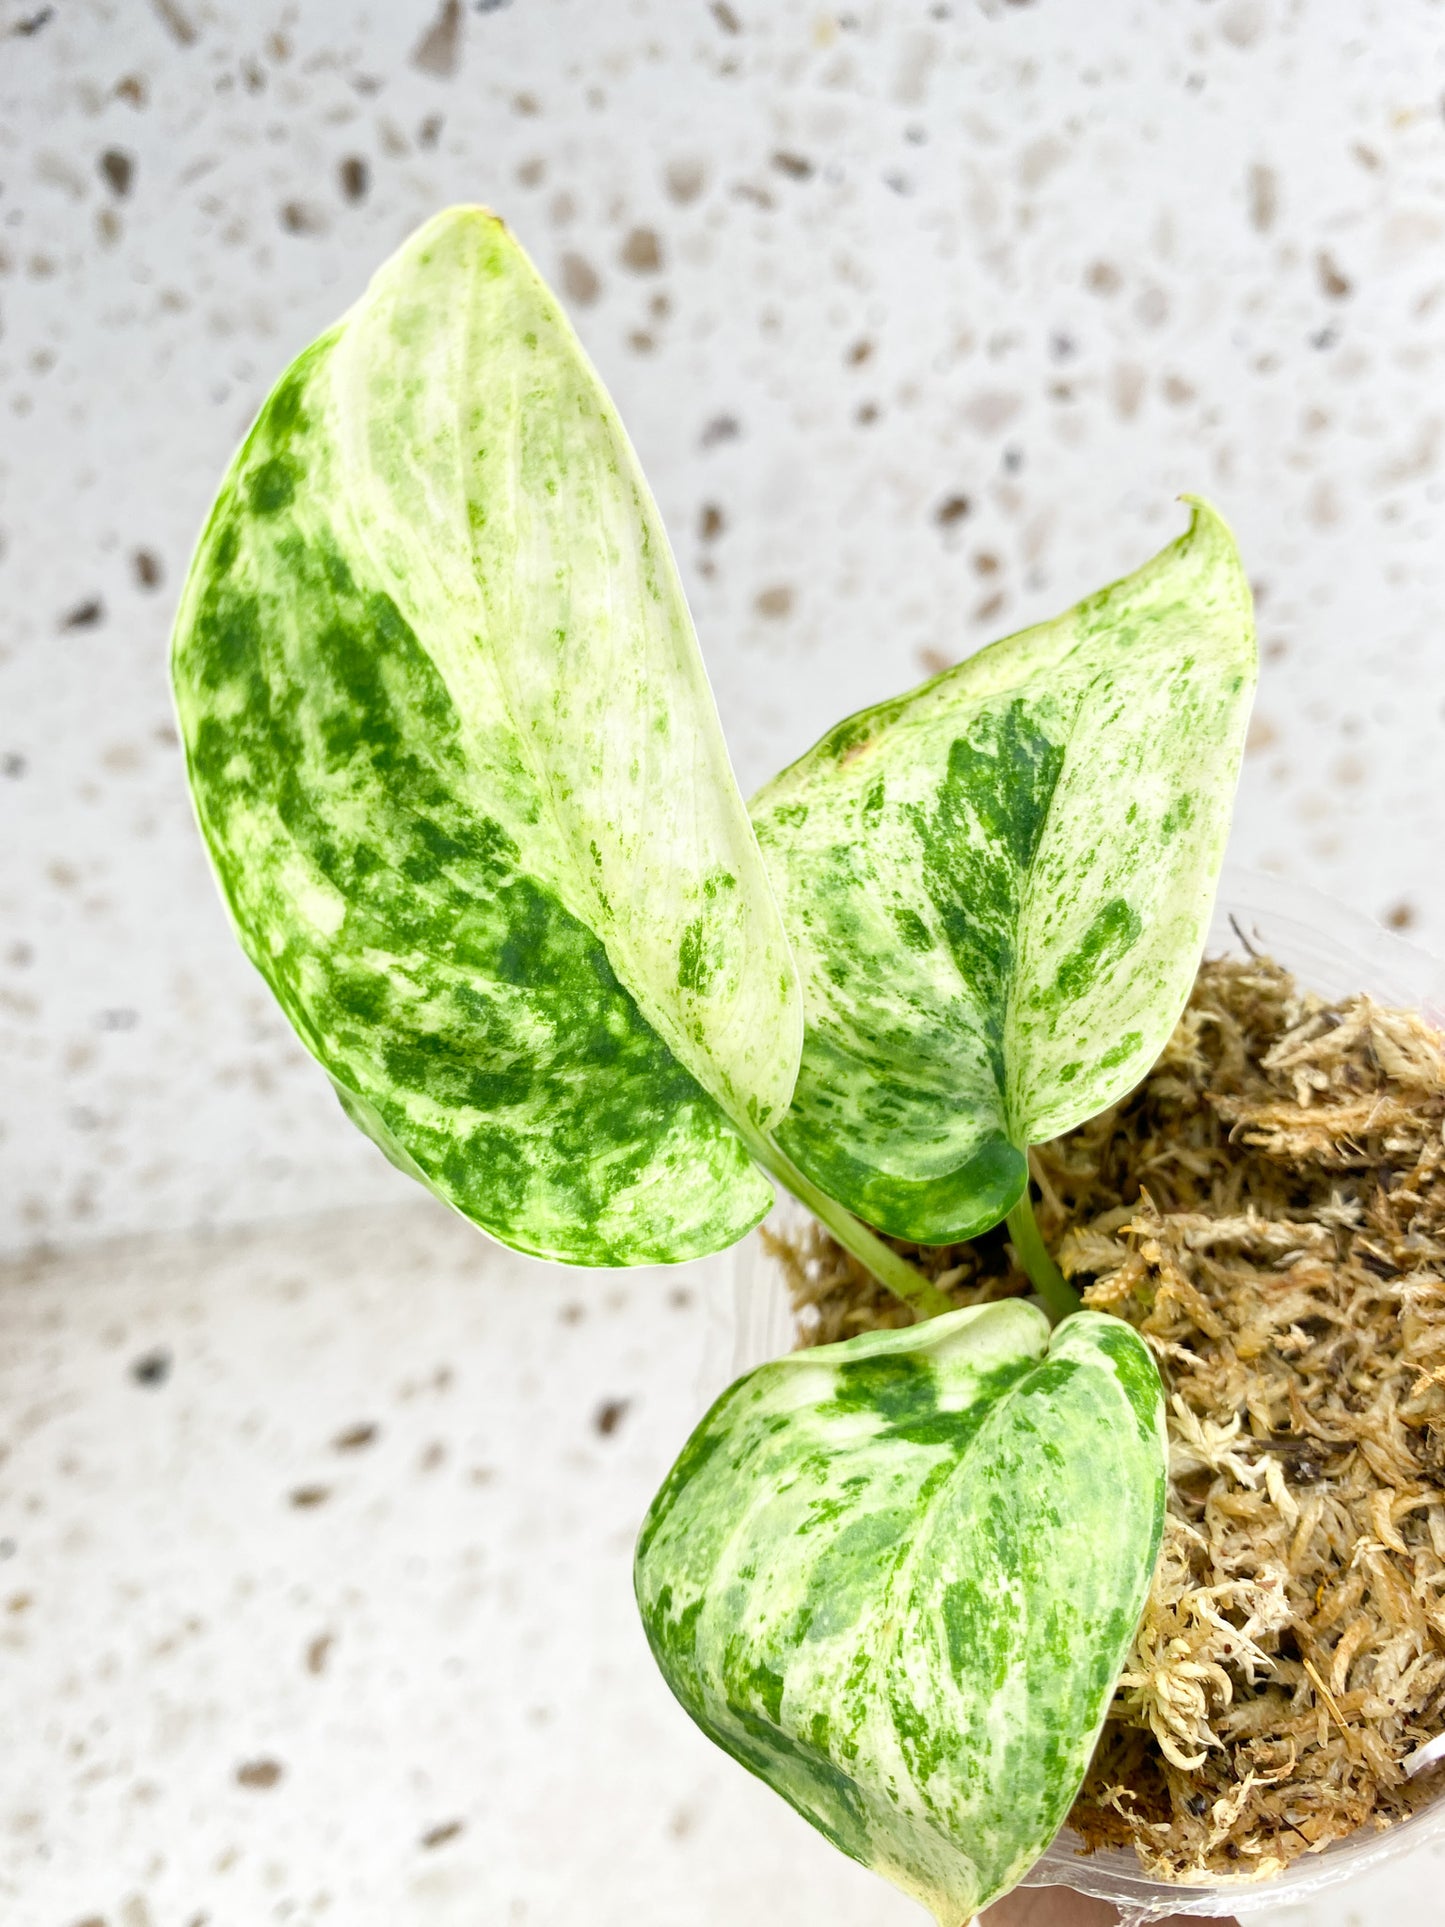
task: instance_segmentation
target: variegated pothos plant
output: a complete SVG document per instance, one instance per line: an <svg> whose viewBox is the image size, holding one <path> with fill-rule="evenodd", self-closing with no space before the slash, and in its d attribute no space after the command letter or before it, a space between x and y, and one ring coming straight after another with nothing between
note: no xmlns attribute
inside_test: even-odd
<svg viewBox="0 0 1445 1927"><path fill-rule="evenodd" d="M1188 531L1133 577L839 727L743 807L664 530L617 415L555 301L501 222L481 209L439 215L383 267L360 302L287 370L231 465L198 547L175 628L173 677L196 809L238 936L353 1119L398 1164L506 1245L589 1266L679 1261L731 1244L766 1213L778 1179L920 1315L948 1304L884 1239L950 1243L1008 1217L1016 1247L1055 1316L1077 1304L1040 1244L1028 1202L1027 1147L1112 1103L1148 1069L1181 1009L1204 939L1255 672L1248 592L1228 530L1198 502ZM1058 1328L1014 1303L764 1367L706 1418L655 1503L638 1555L638 1598L664 1674L699 1723L846 1848L918 1894L950 1925L1017 1879L1067 1807L1127 1648L1157 1548L1164 1476L1157 1372L1128 1327L1084 1312Z"/></svg>

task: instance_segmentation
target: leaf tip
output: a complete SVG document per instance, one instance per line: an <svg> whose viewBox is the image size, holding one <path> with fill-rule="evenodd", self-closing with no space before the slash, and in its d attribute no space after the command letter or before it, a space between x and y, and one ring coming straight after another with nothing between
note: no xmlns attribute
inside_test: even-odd
<svg viewBox="0 0 1445 1927"><path fill-rule="evenodd" d="M1205 497L1184 490L1176 499L1188 506L1191 512L1190 525L1181 541L1185 543L1201 540L1211 541L1228 550L1237 562L1239 557L1238 544L1231 525L1221 512Z"/></svg>

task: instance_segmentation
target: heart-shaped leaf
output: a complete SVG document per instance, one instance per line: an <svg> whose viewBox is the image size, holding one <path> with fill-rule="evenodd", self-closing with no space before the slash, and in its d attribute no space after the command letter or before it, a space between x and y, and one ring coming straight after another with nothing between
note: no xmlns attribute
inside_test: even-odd
<svg viewBox="0 0 1445 1927"><path fill-rule="evenodd" d="M926 1904L944 1927L959 1927L1020 1879L1062 1823L1084 1773L1146 1598L1162 1530L1166 1481L1162 1386L1145 1344L1124 1322L1085 1311L1050 1331L1041 1313L1017 1300L963 1310L908 1328L795 1354L759 1368L725 1393L695 1432L652 1505L639 1542L635 1583L649 1642L672 1691L707 1735L777 1790L836 1845Z"/></svg>
<svg viewBox="0 0 1445 1927"><path fill-rule="evenodd" d="M752 811L802 973L808 1026L797 1092L777 1142L822 1190L886 1232L927 1244L970 1237L999 1221L1025 1190L1027 1146L1068 1130L1127 1092L1158 1056L1186 1000L1208 926L1256 673L1250 594L1231 536L1220 517L1196 503L1189 531L1138 572L1049 623L994 644L913 693L847 720L756 797Z"/></svg>
<svg viewBox="0 0 1445 1927"><path fill-rule="evenodd" d="M504 226L483 210L458 208L431 221L381 270L359 304L291 366L232 464L192 565L173 644L176 694L200 821L241 940L355 1119L403 1166L504 1242L547 1257L616 1264L682 1258L729 1244L767 1211L772 1192L742 1144L785 1112L796 1074L802 1022L794 966L727 754L666 536L622 427L563 315Z"/></svg>

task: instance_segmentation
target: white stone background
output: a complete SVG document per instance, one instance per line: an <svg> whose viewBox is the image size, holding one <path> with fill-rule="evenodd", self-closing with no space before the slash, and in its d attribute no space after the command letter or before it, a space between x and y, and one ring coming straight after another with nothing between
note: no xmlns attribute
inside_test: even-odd
<svg viewBox="0 0 1445 1927"><path fill-rule="evenodd" d="M413 1194L346 1125L229 938L187 811L164 674L167 627L190 545L227 456L274 378L413 225L448 201L484 199L503 213L565 296L635 438L673 536L744 788L751 788L838 718L1132 567L1182 526L1180 490L1208 492L1235 523L1258 594L1264 671L1234 850L1445 947L1439 861L1445 395L1445 8L1431 0L952 0L952 4L542 0L447 7L347 0L0 0L0 1250L16 1255L2 1298L0 1894L8 1927L349 1923L872 1923L917 1919L692 1736L648 1672L626 1595L630 1533L696 1402L706 1277L581 1278L510 1262ZM1434 1865L1418 1862L1280 1919L1342 1927L1433 1905ZM376 1440L339 1452L329 1441L365 1421ZM236 1780L260 1760L281 1769L269 1787Z"/></svg>

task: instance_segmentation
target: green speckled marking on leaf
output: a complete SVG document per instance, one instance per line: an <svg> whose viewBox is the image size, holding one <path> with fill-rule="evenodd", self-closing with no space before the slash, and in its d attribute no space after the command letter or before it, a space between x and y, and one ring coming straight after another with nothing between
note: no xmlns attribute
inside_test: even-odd
<svg viewBox="0 0 1445 1927"><path fill-rule="evenodd" d="M1228 529L1213 511L1196 502L1189 531L1139 571L1053 621L995 644L911 694L850 718L754 798L753 815L802 973L808 1027L794 1104L776 1140L816 1184L876 1227L929 1244L975 1235L1004 1217L1026 1185L1025 1149L1094 1115L1140 1080L1162 1047L1187 997L1208 924L1257 668L1248 588Z"/></svg>
<svg viewBox="0 0 1445 1927"><path fill-rule="evenodd" d="M842 1849L926 1904L944 1927L957 1927L1019 1881L1058 1828L1081 1782L1147 1593L1162 1531L1166 1482L1162 1386L1143 1341L1125 1323L1085 1311L1053 1331L1033 1307L1012 1300L782 1358L737 1382L701 1423L654 1501L639 1541L635 1582L648 1640L673 1693L707 1734L767 1782Z"/></svg>
<svg viewBox="0 0 1445 1927"><path fill-rule="evenodd" d="M731 769L665 536L622 427L560 311L503 225L480 209L439 215L382 268L361 302L287 371L231 467L193 562L174 638L174 680L198 813L240 938L357 1123L398 1163L504 1242L543 1256L600 1264L679 1259L731 1243L766 1211L772 1194L736 1132L765 1130L787 1108L800 1049L801 1012L791 956Z"/></svg>

